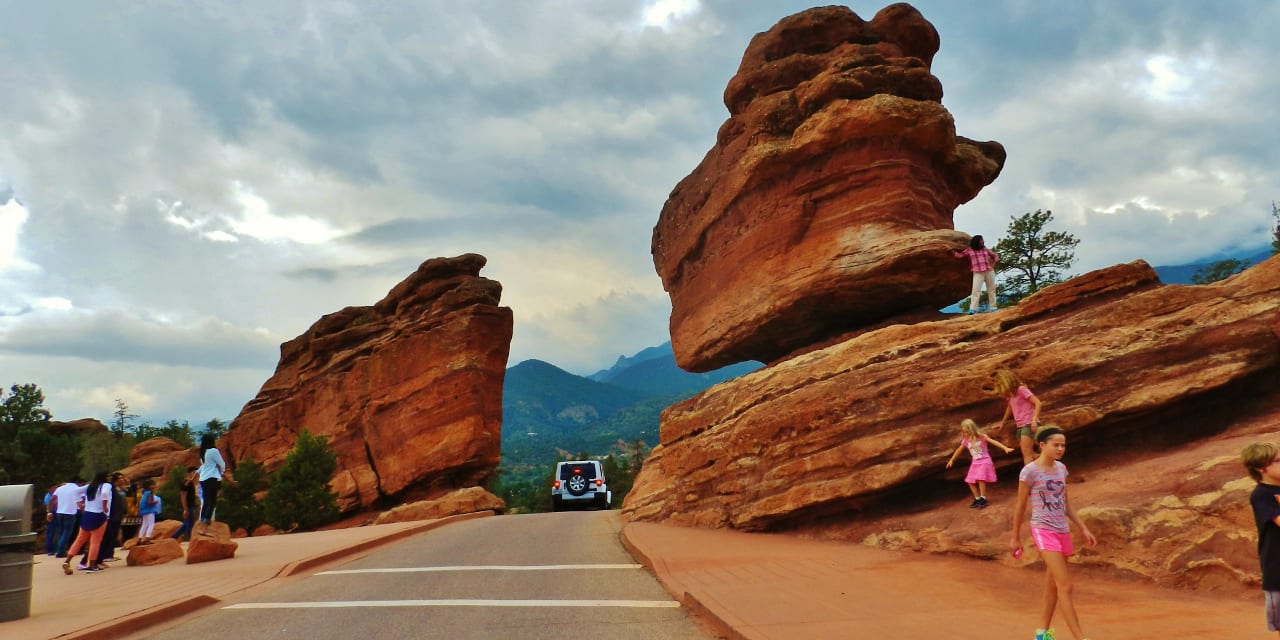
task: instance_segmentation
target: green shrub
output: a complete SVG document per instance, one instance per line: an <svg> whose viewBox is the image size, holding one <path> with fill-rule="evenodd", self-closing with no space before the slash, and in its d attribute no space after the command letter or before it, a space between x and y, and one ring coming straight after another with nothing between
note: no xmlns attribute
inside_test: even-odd
<svg viewBox="0 0 1280 640"><path fill-rule="evenodd" d="M264 505L256 496L268 487L267 475L262 465L251 458L247 458L237 464L230 481L224 481L219 495L216 519L227 524L233 530L241 528L251 532L266 521Z"/></svg>
<svg viewBox="0 0 1280 640"><path fill-rule="evenodd" d="M267 522L278 530L286 531L296 529L311 530L337 520L340 514L336 502L337 495L328 484L337 468L337 455L328 448L326 438L312 435L304 428L281 468L271 475L268 490L264 504Z"/></svg>

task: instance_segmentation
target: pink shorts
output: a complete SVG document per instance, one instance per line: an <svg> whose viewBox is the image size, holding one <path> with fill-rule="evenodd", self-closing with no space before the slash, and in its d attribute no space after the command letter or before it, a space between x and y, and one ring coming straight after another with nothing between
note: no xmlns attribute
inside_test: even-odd
<svg viewBox="0 0 1280 640"><path fill-rule="evenodd" d="M1071 556L1074 551L1071 535L1070 533L1063 533L1031 527L1030 531L1038 549L1041 551L1050 551L1059 552L1064 556Z"/></svg>

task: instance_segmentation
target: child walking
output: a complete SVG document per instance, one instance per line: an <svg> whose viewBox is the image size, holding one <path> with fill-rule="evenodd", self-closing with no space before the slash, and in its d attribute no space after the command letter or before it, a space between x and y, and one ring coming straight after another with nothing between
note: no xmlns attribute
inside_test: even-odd
<svg viewBox="0 0 1280 640"><path fill-rule="evenodd" d="M987 483L995 483L997 478L994 465L987 444L994 444L1006 453L1012 453L1013 449L989 437L979 429L977 424L972 419L964 419L961 423L962 437L959 445L947 463L945 468L950 469L961 452L967 448L971 456L971 462L965 480L974 496L970 508L984 508L989 505L985 495Z"/></svg>
<svg viewBox="0 0 1280 640"><path fill-rule="evenodd" d="M1280 631L1280 447L1273 443L1252 443L1242 450L1241 460L1249 475L1258 483L1250 496L1250 502L1258 531L1258 550L1268 629L1273 632Z"/></svg>
<svg viewBox="0 0 1280 640"><path fill-rule="evenodd" d="M1074 552L1069 523L1075 523L1091 547L1097 543L1095 536L1080 519L1068 499L1066 485L1067 469L1061 461L1066 449L1066 437L1063 430L1053 425L1047 425L1036 434L1036 442L1040 450L1038 457L1020 472L1018 496L1014 512L1010 550L1016 555L1022 553L1021 526L1029 501L1031 506L1030 532L1046 566L1046 583L1036 640L1056 640L1050 625L1055 609L1060 609L1075 640L1086 640L1076 613L1072 593L1073 586L1066 559Z"/></svg>
<svg viewBox="0 0 1280 640"><path fill-rule="evenodd" d="M143 489L139 503L139 514L141 518L141 524L138 534L138 544L149 544L155 524L156 516L162 511L162 500L155 492L155 479L148 478L141 483Z"/></svg>
<svg viewBox="0 0 1280 640"><path fill-rule="evenodd" d="M994 272L994 268L998 260L998 255L985 247L983 236L974 234L971 239L969 248L958 252L954 252L953 256L958 259L968 257L973 275L971 293L968 314L972 315L976 312L981 295L982 286L985 282L988 301L988 313L997 311L996 286Z"/></svg>
<svg viewBox="0 0 1280 640"><path fill-rule="evenodd" d="M1039 424L1039 419L1042 403L1018 377L1013 371L1006 369L996 371L994 393L1006 399L1006 407L1001 419L994 429L1001 430L1011 414L1016 426L1015 437L1021 450L1024 465L1036 460L1034 433Z"/></svg>

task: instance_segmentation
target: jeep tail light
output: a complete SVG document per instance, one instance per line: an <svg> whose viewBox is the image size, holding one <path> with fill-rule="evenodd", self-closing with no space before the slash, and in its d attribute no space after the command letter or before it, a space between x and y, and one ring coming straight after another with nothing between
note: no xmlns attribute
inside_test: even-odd
<svg viewBox="0 0 1280 640"><path fill-rule="evenodd" d="M603 486L603 480L599 478L597 478L596 480L595 478L595 483L597 487Z"/></svg>
<svg viewBox="0 0 1280 640"><path fill-rule="evenodd" d="M558 489L562 486L559 480L555 480L554 482L553 480L553 489Z"/></svg>

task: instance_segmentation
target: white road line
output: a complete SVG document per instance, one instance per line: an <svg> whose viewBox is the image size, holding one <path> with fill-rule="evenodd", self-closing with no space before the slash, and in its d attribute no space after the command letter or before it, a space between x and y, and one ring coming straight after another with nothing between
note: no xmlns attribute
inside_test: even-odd
<svg viewBox="0 0 1280 640"><path fill-rule="evenodd" d="M489 600L467 599L445 599L441 600L391 600L357 601L282 602L241 603L227 606L223 609L283 609L385 607L535 607L540 608L563 607L613 607L636 608L680 608L680 603L675 601L611 600Z"/></svg>
<svg viewBox="0 0 1280 640"><path fill-rule="evenodd" d="M364 574L379 573L447 572L464 571L550 571L573 570L605 570L628 569L632 570L642 568L641 564L577 564L573 565L478 565L456 566L422 567L386 568L338 570L320 572L314 575Z"/></svg>

